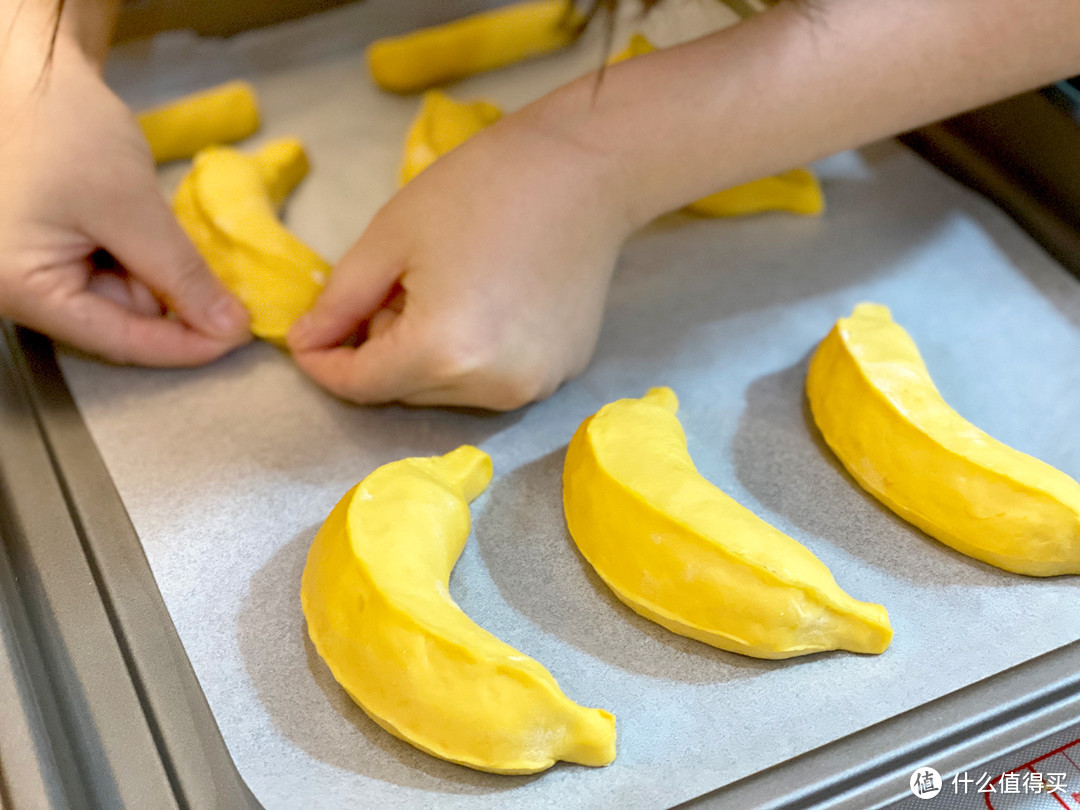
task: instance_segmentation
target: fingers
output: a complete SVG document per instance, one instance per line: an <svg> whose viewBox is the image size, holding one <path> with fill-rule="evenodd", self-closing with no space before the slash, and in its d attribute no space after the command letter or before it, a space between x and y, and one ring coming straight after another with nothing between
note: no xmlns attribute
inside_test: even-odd
<svg viewBox="0 0 1080 810"><path fill-rule="evenodd" d="M311 310L295 324L288 337L289 348L294 354L336 346L351 336L378 311L393 304L393 309L400 310L402 293L397 283L402 268L390 240L373 238L371 227L350 249L330 274L328 283Z"/></svg>
<svg viewBox="0 0 1080 810"><path fill-rule="evenodd" d="M88 225L88 235L108 250L129 273L158 295L191 328L227 347L234 347L250 340L248 315L240 303L231 295L211 272L180 226L164 198L155 187L140 194L118 195L108 201L111 208Z"/></svg>
<svg viewBox="0 0 1080 810"><path fill-rule="evenodd" d="M423 334L414 328L415 319L404 313L407 305L406 294L398 280L401 265L396 260L394 240L373 237L371 226L334 269L327 285L312 310L295 324L288 337L288 345L298 366L316 382L339 397L363 404L399 401L430 383L432 362ZM357 347L339 344L355 335L365 325L363 342Z"/></svg>
<svg viewBox="0 0 1080 810"><path fill-rule="evenodd" d="M19 318L23 323L56 339L115 363L167 367L197 366L214 360L232 348L230 344L191 329L178 320L136 312L108 297L83 289L62 299L36 297L26 302Z"/></svg>
<svg viewBox="0 0 1080 810"><path fill-rule="evenodd" d="M371 319L367 340L358 347L341 346L293 353L294 360L314 381L338 396L363 405L398 401L409 405L477 407L500 411L512 410L553 393L560 381L543 368L530 362L516 363L511 368L500 362L495 347L483 343L460 328L410 317L408 310L399 315L390 309L382 309Z"/></svg>
<svg viewBox="0 0 1080 810"><path fill-rule="evenodd" d="M397 401L409 404L476 406L503 411L522 406L542 393L540 385L493 367L499 355L491 338L467 318L442 316L463 306L460 300L421 307L398 281L401 265L392 249L403 249L401 243L375 242L371 227L331 274L330 281L310 313L295 325L287 340L295 362L315 382L340 397L363 405ZM359 346L341 345L361 328L364 339Z"/></svg>
<svg viewBox="0 0 1080 810"><path fill-rule="evenodd" d="M110 271L94 272L90 277L86 288L91 292L110 300L134 313L150 317L159 317L165 314L163 305L146 286L132 276Z"/></svg>
<svg viewBox="0 0 1080 810"><path fill-rule="evenodd" d="M318 384L340 397L362 404L373 404L401 400L423 386L426 377L425 358L409 338L410 326L399 317L393 326L368 339L357 348L342 346L295 351L292 356L299 367Z"/></svg>

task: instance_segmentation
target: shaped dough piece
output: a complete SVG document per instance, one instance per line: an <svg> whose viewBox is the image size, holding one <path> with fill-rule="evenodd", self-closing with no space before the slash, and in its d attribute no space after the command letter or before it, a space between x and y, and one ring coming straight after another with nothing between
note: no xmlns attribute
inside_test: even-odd
<svg viewBox="0 0 1080 810"><path fill-rule="evenodd" d="M749 215L774 210L810 216L820 216L824 210L824 198L820 185L812 172L805 168L797 168L782 173L745 183L704 197L684 207L685 211L709 217L728 217Z"/></svg>
<svg viewBox="0 0 1080 810"><path fill-rule="evenodd" d="M383 89L399 93L410 93L555 51L568 45L575 39L576 17L566 18L571 9L565 0L526 0L489 11L478 13L441 25L415 31L401 36L378 40L368 48L367 59L373 79Z"/></svg>
<svg viewBox="0 0 1080 810"><path fill-rule="evenodd" d="M311 640L339 683L376 724L429 754L483 771L523 775L543 770L562 760L593 766L608 765L615 757L615 719L604 710L584 708L566 698L546 668L496 638L466 617L447 591L450 575L471 531L468 503L484 491L492 475L490 458L476 447L464 446L441 457L406 459L381 466L345 495L331 513L313 541L302 578L301 601Z"/></svg>
<svg viewBox="0 0 1080 810"><path fill-rule="evenodd" d="M683 210L707 217L728 217L748 215L773 210L780 210L803 215L816 216L823 213L825 204L823 192L814 174L806 168L796 168L774 176L762 178L717 192L685 206ZM643 36L635 33L625 49L610 59L609 64L613 64L650 53L657 49Z"/></svg>
<svg viewBox="0 0 1080 810"><path fill-rule="evenodd" d="M258 105L254 88L244 81L233 81L205 91L195 93L140 113L137 120L150 145L155 161L160 163L189 158L208 146L236 142L256 133L260 125Z"/></svg>
<svg viewBox="0 0 1080 810"><path fill-rule="evenodd" d="M182 180L172 203L178 219L215 274L238 297L250 313L252 334L283 347L291 325L313 305L329 274L330 265L283 226L275 215L285 197L307 172L307 160L300 142L288 139L271 142L252 158L227 147L210 147L196 155L191 172Z"/></svg>
<svg viewBox="0 0 1080 810"><path fill-rule="evenodd" d="M406 136L400 183L406 183L437 159L499 119L502 114L498 107L485 101L458 102L439 90L427 92ZM824 198L816 177L808 169L798 168L777 175L763 178L715 193L686 206L684 210L704 216L719 217L741 216L772 210L782 210L805 215L820 215L824 209ZM612 64L656 50L647 40L638 33L631 40L627 48L610 60Z"/></svg>
<svg viewBox="0 0 1080 810"><path fill-rule="evenodd" d="M657 49L651 43L645 36L639 33L634 33L624 49L608 59L606 64L611 65L653 52Z"/></svg>
<svg viewBox="0 0 1080 810"><path fill-rule="evenodd" d="M568 446L563 477L564 507L568 528L580 552L615 594L632 609L672 631L722 649L754 657L777 659L836 649L879 654L887 648L893 635L885 607L855 600L839 587L827 567L802 545L754 515L700 475L687 451L686 437L676 416L678 401L669 388L653 388L642 399L623 399L606 405L582 423Z"/></svg>
<svg viewBox="0 0 1080 810"><path fill-rule="evenodd" d="M502 114L497 106L482 100L459 102L439 90L430 90L424 94L420 108L407 133L401 171L401 185L408 182L439 157L455 148L500 118Z"/></svg>
<svg viewBox="0 0 1080 810"><path fill-rule="evenodd" d="M862 302L848 318L841 318L821 343L811 361L807 379L807 393L813 417L827 443L857 482L895 513L957 551L1009 571L1036 576L1080 573L1080 483L1052 466L997 441L959 415L941 398L911 336L892 319L888 307Z"/></svg>

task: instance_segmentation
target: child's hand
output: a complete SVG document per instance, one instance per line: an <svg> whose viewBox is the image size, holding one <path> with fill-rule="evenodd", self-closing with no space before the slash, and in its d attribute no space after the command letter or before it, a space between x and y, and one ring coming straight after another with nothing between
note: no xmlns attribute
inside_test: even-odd
<svg viewBox="0 0 1080 810"><path fill-rule="evenodd" d="M403 189L379 213L331 275L329 283L313 310L292 331L289 344L300 367L320 384L344 398L364 403L399 401L412 404L465 405L508 410L546 396L585 368L595 347L609 282L619 247L630 229L618 192L614 169L606 158L552 133L525 111L500 122L432 165Z"/></svg>
<svg viewBox="0 0 1080 810"><path fill-rule="evenodd" d="M0 207L0 314L114 362L169 366L206 363L249 339L247 316L240 304L216 280L186 237L157 186L150 150L129 111L106 87L95 65L61 32L50 67L43 75L38 59L21 59L17 49L9 50L0 70L0 174L3 178L3 203Z"/></svg>

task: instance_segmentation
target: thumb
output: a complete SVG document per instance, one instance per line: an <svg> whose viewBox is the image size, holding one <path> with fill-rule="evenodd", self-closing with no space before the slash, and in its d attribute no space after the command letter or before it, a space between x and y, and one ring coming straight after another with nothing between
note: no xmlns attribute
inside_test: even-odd
<svg viewBox="0 0 1080 810"><path fill-rule="evenodd" d="M337 345L349 337L376 312L386 305L394 294L401 295L397 283L402 265L385 241L370 238L366 233L346 254L331 273L327 285L310 311L296 322L288 337L289 348L295 353Z"/></svg>
<svg viewBox="0 0 1080 810"><path fill-rule="evenodd" d="M181 227L160 191L154 186L145 193L115 200L106 218L99 218L88 231L130 274L156 293L192 329L223 342L237 345L249 339L249 317L243 306L212 273Z"/></svg>

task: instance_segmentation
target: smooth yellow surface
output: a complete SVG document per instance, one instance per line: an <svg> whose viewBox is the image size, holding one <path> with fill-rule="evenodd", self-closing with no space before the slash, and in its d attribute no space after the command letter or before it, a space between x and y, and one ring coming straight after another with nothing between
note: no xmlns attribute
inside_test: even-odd
<svg viewBox="0 0 1080 810"><path fill-rule="evenodd" d="M824 196L815 175L807 168L797 168L779 174L756 180L714 193L684 207L686 211L709 217L723 217L742 216L774 210L786 211L791 213L814 216L822 214L824 210Z"/></svg>
<svg viewBox="0 0 1080 810"><path fill-rule="evenodd" d="M343 497L315 537L301 581L301 602L313 643L339 683L376 724L429 754L480 770L514 774L539 772L562 760L595 766L608 765L615 757L615 719L604 710L584 708L569 700L545 668L470 621L448 592L449 577L470 533L469 502L485 489L492 475L490 458L476 447L464 446L442 457L406 459L381 466Z"/></svg>
<svg viewBox="0 0 1080 810"><path fill-rule="evenodd" d="M717 192L685 206L683 210L707 217L729 217L749 215L772 210L779 210L804 215L816 216L822 214L825 206L824 195L815 175L807 168L796 168L777 175L762 178ZM634 34L626 48L607 61L609 65L653 52L655 48L642 34Z"/></svg>
<svg viewBox="0 0 1080 810"><path fill-rule="evenodd" d="M648 39L639 33L634 33L625 48L607 60L607 65L613 65L623 61L650 53L657 50Z"/></svg>
<svg viewBox="0 0 1080 810"><path fill-rule="evenodd" d="M858 305L851 316L839 320L817 349L808 371L807 392L813 416L824 438L857 482L900 516L960 552L1009 571L1038 576L1080 573L1080 485L1066 474L1041 461L1002 444L961 417L942 400L909 333L893 321L887 306L866 303Z"/></svg>
<svg viewBox="0 0 1080 810"><path fill-rule="evenodd" d="M366 51L369 67L375 82L384 89L399 93L410 93L561 49L574 41L573 24L565 21L568 7L565 0L528 0L462 18L449 23L374 42Z"/></svg>
<svg viewBox="0 0 1080 810"><path fill-rule="evenodd" d="M270 142L252 157L226 147L210 147L197 154L190 172L182 181L173 200L174 213L213 271L241 301L250 313L252 334L282 346L292 324L313 305L331 269L330 265L283 226L275 214L285 197L307 172L308 163L301 144L293 139Z"/></svg>
<svg viewBox="0 0 1080 810"><path fill-rule="evenodd" d="M762 658L784 658L836 648L865 653L881 653L893 637L886 610L880 605L857 601L840 589L827 567L803 546L757 517L699 475L688 453L685 435L676 416L678 401L669 388L653 388L642 399L624 399L608 404L582 423L568 447L563 478L564 507L569 530L580 551L620 599L637 612L673 631L729 651Z"/></svg>
<svg viewBox="0 0 1080 810"><path fill-rule="evenodd" d="M403 186L439 157L461 144L500 118L502 114L497 106L482 100L460 103L439 90L430 90L424 94L420 108L407 133L401 171L401 182Z"/></svg>
<svg viewBox="0 0 1080 810"><path fill-rule="evenodd" d="M155 161L159 163L189 158L208 146L235 142L254 134L259 128L259 110L254 88L244 81L233 81L208 90L190 95L140 113L136 118L150 144Z"/></svg>

